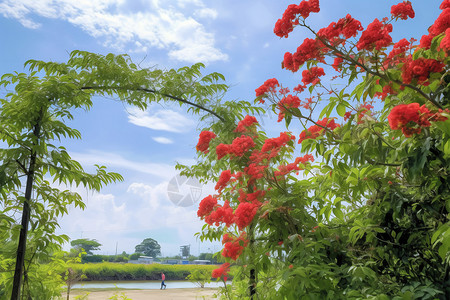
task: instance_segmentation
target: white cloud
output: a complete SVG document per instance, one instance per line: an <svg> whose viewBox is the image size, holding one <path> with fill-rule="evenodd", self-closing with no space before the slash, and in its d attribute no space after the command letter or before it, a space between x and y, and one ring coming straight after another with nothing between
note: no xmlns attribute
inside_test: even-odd
<svg viewBox="0 0 450 300"><path fill-rule="evenodd" d="M106 45L121 51L125 48L138 47L136 51L146 51L150 47L168 50L169 57L182 61L193 62L208 62L228 59L227 55L215 47L215 40L214 35L206 30L205 26L187 14L188 10L182 8L188 4L200 7L193 15L200 18L214 18L218 15L213 9L207 8L201 0L189 0L181 1L176 7L169 2L153 0L141 5L152 9L133 11L127 11L126 8L135 4L131 0L127 1L121 0L61 0L57 1L45 0L5 0L0 5L0 13L5 17L17 19L23 26L34 29L38 28L40 24L33 20L32 16L36 15L40 17L61 19L79 27L95 38L101 38Z"/></svg>
<svg viewBox="0 0 450 300"><path fill-rule="evenodd" d="M153 137L152 139L157 142L163 144L171 144L175 142L171 139L164 137Z"/></svg>
<svg viewBox="0 0 450 300"><path fill-rule="evenodd" d="M215 9L207 8L202 8L195 11L194 15L200 18L211 19L216 19L218 15L217 11Z"/></svg>
<svg viewBox="0 0 450 300"><path fill-rule="evenodd" d="M125 158L117 154L93 150L88 152L83 153L75 152L70 152L71 157L75 160L79 162L85 167L92 166L95 164L104 165L108 167L117 167L140 172L146 174L154 175L161 178L166 179L173 177L176 173L174 166L166 164L160 163L153 163L138 161L132 161Z"/></svg>
<svg viewBox="0 0 450 300"><path fill-rule="evenodd" d="M159 110L151 114L148 110L144 111L136 108L131 108L127 111L130 113L128 117L130 123L155 130L159 130L179 133L188 131L194 127L195 123L194 121L187 118L181 114L175 111L168 109Z"/></svg>

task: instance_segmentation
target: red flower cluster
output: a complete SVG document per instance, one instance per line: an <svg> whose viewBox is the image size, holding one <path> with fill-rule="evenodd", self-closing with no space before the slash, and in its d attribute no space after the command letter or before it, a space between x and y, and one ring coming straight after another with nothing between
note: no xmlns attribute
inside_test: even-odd
<svg viewBox="0 0 450 300"><path fill-rule="evenodd" d="M252 221L258 209L261 205L261 203L257 200L252 201L254 202L241 202L236 209L235 212L234 222L239 228L241 230L248 226Z"/></svg>
<svg viewBox="0 0 450 300"><path fill-rule="evenodd" d="M219 144L216 148L216 152L218 159L220 159L226 155L228 154L232 154L239 157L243 156L247 151L255 146L255 144L252 138L244 135L241 135L243 136L234 139L232 143L233 144Z"/></svg>
<svg viewBox="0 0 450 300"><path fill-rule="evenodd" d="M440 48L446 50L444 51L449 51L450 49L450 28L449 28L447 29L446 29L444 38L442 39L440 44Z"/></svg>
<svg viewBox="0 0 450 300"><path fill-rule="evenodd" d="M221 278L225 281L227 281L228 277L228 273L230 269L230 263L224 263L218 269L214 269L211 274L212 278Z"/></svg>
<svg viewBox="0 0 450 300"><path fill-rule="evenodd" d="M300 99L296 96L291 95L289 94L278 102L277 106L279 110L278 118L278 122L282 121L285 115L284 113L286 110L287 109L294 108L298 108L299 107L301 103Z"/></svg>
<svg viewBox="0 0 450 300"><path fill-rule="evenodd" d="M340 72L342 67L343 59L342 57L337 56L337 58L336 56L332 65L333 68L338 72Z"/></svg>
<svg viewBox="0 0 450 300"><path fill-rule="evenodd" d="M309 128L308 129L301 132L300 137L298 142L299 144L304 141L302 140L310 139L314 139L318 137L323 134L324 130L324 127L329 128L327 129L333 130L338 127L340 125L335 123L334 119L332 119L324 118L324 119L317 121L317 125L314 125Z"/></svg>
<svg viewBox="0 0 450 300"><path fill-rule="evenodd" d="M199 136L199 140L197 145L196 146L197 151L208 153L209 151L208 152L209 145L211 140L216 137L216 136L217 135L210 131L202 131Z"/></svg>
<svg viewBox="0 0 450 300"><path fill-rule="evenodd" d="M419 103L412 103L410 104L402 104L397 106L392 109L388 117L388 119L391 129L396 130L401 129L403 133L406 137L410 137L414 133L421 133L421 127L428 127L431 125L428 119L430 112L423 104L421 107Z"/></svg>
<svg viewBox="0 0 450 300"><path fill-rule="evenodd" d="M392 42L392 38L389 34L393 30L392 24L385 24L381 22L376 18L372 23L368 25L367 29L363 32L356 46L358 50L366 50L371 51L375 48L376 50L380 50L381 48L386 47Z"/></svg>
<svg viewBox="0 0 450 300"><path fill-rule="evenodd" d="M209 195L206 197L200 202L198 212L197 210L197 215L201 218L202 218L208 215L212 212L214 208L217 204L217 198L210 195Z"/></svg>
<svg viewBox="0 0 450 300"><path fill-rule="evenodd" d="M224 205L223 206L217 205L215 205L213 211L208 215L204 218L206 223L210 225L215 225L219 227L220 223L224 223L227 227L233 224L233 210L229 205L229 201L225 201Z"/></svg>
<svg viewBox="0 0 450 300"><path fill-rule="evenodd" d="M303 168L299 166L299 164L303 164L304 165L308 162L312 162L314 161L314 157L309 154L304 155L306 156L300 157L295 158L295 162L287 165L282 165L278 167L279 170L274 172L274 175L278 177L279 176L283 176L295 170L296 171L302 170Z"/></svg>
<svg viewBox="0 0 450 300"><path fill-rule="evenodd" d="M429 28L429 32L433 37L438 35L444 32L450 25L450 8L445 8L435 21L433 25Z"/></svg>
<svg viewBox="0 0 450 300"><path fill-rule="evenodd" d="M393 49L385 60L383 64L386 69L390 67L391 66L395 66L402 62L406 55L406 51L408 51L412 46L410 42L404 38L398 42L393 45Z"/></svg>
<svg viewBox="0 0 450 300"><path fill-rule="evenodd" d="M445 65L437 60L431 59L427 59L422 57L415 60L412 60L412 58L410 55L406 60L402 68L402 76L403 82L407 84L411 83L413 79L417 79L418 84L428 85L427 81L429 77L430 73L441 73Z"/></svg>
<svg viewBox="0 0 450 300"><path fill-rule="evenodd" d="M231 178L231 171L229 170L225 170L221 172L219 179L216 185L215 186L215 190L216 190L220 193L223 189L227 185Z"/></svg>
<svg viewBox="0 0 450 300"><path fill-rule="evenodd" d="M294 72L298 71L299 67L309 60L315 60L320 62L324 62L324 53L328 51L323 45L323 43L317 40L313 39L306 38L303 42L297 49L297 51L293 54L287 52L284 56L283 67Z"/></svg>
<svg viewBox="0 0 450 300"><path fill-rule="evenodd" d="M420 41L420 43L419 47L427 49L431 46L431 42L434 37L446 31L450 26L450 5L449 1L445 0L441 4L440 8L444 10L442 12L435 21L433 25L429 27L428 32L429 30L429 35L423 35Z"/></svg>
<svg viewBox="0 0 450 300"><path fill-rule="evenodd" d="M429 111L423 104L421 107L419 103L412 103L408 104L402 104L397 106L392 109L388 117L388 119L391 129L397 130L401 129L405 137L409 137L416 133L420 133L422 127L427 127L431 126L430 120L431 121L435 122L448 120L447 118L441 115L442 110L438 110L440 111L435 113ZM444 110L447 112L449 110Z"/></svg>
<svg viewBox="0 0 450 300"><path fill-rule="evenodd" d="M315 85L319 83L320 81L319 77L325 75L324 70L323 68L319 67L313 67L308 70L304 70L302 73L302 81L304 85L306 85L310 84Z"/></svg>
<svg viewBox="0 0 450 300"><path fill-rule="evenodd" d="M247 245L248 243L247 237L245 232L242 232L240 236L238 237L232 236L228 234L224 234L222 241L222 244L224 244L224 248L222 252L223 257L228 257L234 260L236 260L242 253L244 249Z"/></svg>
<svg viewBox="0 0 450 300"><path fill-rule="evenodd" d="M274 32L277 36L282 37L288 37L288 34L293 31L293 26L298 24L298 15L302 16L303 18L307 18L312 11L316 13L320 11L319 0L310 0L308 1L303 1L298 5L292 4L288 6L286 10L283 14L282 19L278 19L275 25Z"/></svg>
<svg viewBox="0 0 450 300"><path fill-rule="evenodd" d="M280 85L279 84L276 78L272 78L265 81L264 84L255 90L256 96L257 97L263 96L265 94L271 92L275 93L276 91L276 87Z"/></svg>
<svg viewBox="0 0 450 300"><path fill-rule="evenodd" d="M283 146L285 146L290 140L294 140L295 136L288 134L290 133L285 132L281 132L279 137L278 138L274 138L266 139L261 149L261 152L270 152L274 150L277 150Z"/></svg>
<svg viewBox="0 0 450 300"><path fill-rule="evenodd" d="M239 121L237 126L234 132L246 132L248 127L252 126L254 124L258 124L258 122L254 116L251 116L247 115L243 120Z"/></svg>
<svg viewBox="0 0 450 300"><path fill-rule="evenodd" d="M338 22L332 22L328 27L320 29L317 33L318 36L322 38L327 39L331 44L335 46L345 42L345 39L349 38L354 37L358 34L358 31L362 31L363 29L360 22L356 19L352 18L350 14L347 14L345 18L341 18ZM341 38L342 35L345 38Z"/></svg>
<svg viewBox="0 0 450 300"><path fill-rule="evenodd" d="M391 7L391 14L393 18L399 18L405 21L408 17L413 18L415 17L415 13L413 9L410 1L405 1Z"/></svg>
<svg viewBox="0 0 450 300"><path fill-rule="evenodd" d="M241 202L249 202L253 203L255 201L259 202L259 201L266 193L266 191L262 190L258 190L252 193L246 193L241 189L240 188L239 193L240 195L238 199Z"/></svg>

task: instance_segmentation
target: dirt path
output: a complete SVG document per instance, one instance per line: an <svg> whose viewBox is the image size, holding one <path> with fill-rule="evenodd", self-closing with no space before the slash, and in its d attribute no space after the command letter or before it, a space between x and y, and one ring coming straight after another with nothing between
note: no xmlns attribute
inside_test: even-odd
<svg viewBox="0 0 450 300"><path fill-rule="evenodd" d="M133 300L198 300L204 300L218 299L213 297L214 293L218 290L214 288L183 288L181 289L151 290L131 290L109 291L96 291L90 292L87 299L92 300L104 300L109 298L115 294L119 296L119 300L122 293ZM70 299L74 299L78 295L82 295L86 293L81 291L73 290L70 295ZM65 295L63 295L63 299L67 299Z"/></svg>

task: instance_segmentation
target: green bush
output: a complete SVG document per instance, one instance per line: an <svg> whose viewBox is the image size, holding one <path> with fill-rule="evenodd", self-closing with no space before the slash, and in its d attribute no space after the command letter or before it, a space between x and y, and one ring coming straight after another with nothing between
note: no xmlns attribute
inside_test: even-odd
<svg viewBox="0 0 450 300"><path fill-rule="evenodd" d="M100 263L73 264L69 266L78 274L83 274L87 277L83 280L90 281L123 280L160 280L161 276L161 272L164 272L167 280L185 280L186 277L197 270L206 273L211 274L212 270L219 266L213 265L174 265L152 264L148 265L140 264L132 264L128 263L124 264L105 262Z"/></svg>

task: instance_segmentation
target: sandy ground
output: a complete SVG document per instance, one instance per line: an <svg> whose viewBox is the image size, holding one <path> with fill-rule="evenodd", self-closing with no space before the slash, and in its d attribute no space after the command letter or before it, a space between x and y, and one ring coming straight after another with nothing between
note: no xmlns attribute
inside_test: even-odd
<svg viewBox="0 0 450 300"><path fill-rule="evenodd" d="M109 291L95 291L89 292L88 299L91 300L103 300L109 298L115 294L119 296L119 300L122 293L133 300L198 300L203 299L207 300L214 299L218 299L213 297L214 293L218 290L215 288L183 288L181 289L150 290L131 290ZM84 294L87 292L81 291L73 290L70 295L70 299L75 299L75 296ZM63 299L66 299L66 295L63 295Z"/></svg>

